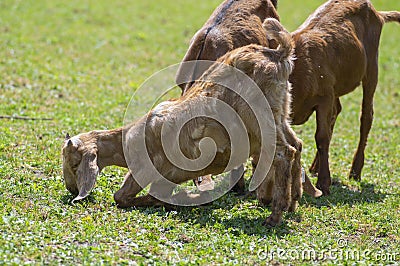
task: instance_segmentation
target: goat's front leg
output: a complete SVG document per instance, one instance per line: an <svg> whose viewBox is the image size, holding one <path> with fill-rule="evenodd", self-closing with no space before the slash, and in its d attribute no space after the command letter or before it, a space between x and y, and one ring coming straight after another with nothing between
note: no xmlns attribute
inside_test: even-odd
<svg viewBox="0 0 400 266"><path fill-rule="evenodd" d="M272 164L271 167L268 172L265 178L258 187L255 192L256 192L256 196L259 203L260 204L264 206L268 206L271 204L273 197L273 191L275 174L275 170ZM259 161L259 155L253 155L252 158L252 167L253 175Z"/></svg>
<svg viewBox="0 0 400 266"><path fill-rule="evenodd" d="M334 108L333 115L331 123L331 129L330 140L332 137L333 131L337 118L340 113L342 109L342 107L339 98L336 98ZM309 169L310 173L316 176L318 175L319 165L319 155L318 151L317 151L313 161Z"/></svg>
<svg viewBox="0 0 400 266"><path fill-rule="evenodd" d="M331 131L332 112L333 110L332 105L333 103L330 97L328 97L317 106L316 114L316 118L317 126L315 137L319 158L319 163L318 176L317 187L322 191L324 195L329 195L330 191L331 179L329 165L329 147L330 143Z"/></svg>
<svg viewBox="0 0 400 266"><path fill-rule="evenodd" d="M133 177L130 171L126 174L124 182L122 186L114 195L114 199L116 202L118 207L122 208L126 208L134 206L134 200L136 196L142 189L142 188Z"/></svg>
<svg viewBox="0 0 400 266"><path fill-rule="evenodd" d="M290 208L289 206L289 211L295 211L296 207L297 207L297 203L300 199L303 193L303 191L309 195L315 198L322 196L322 192L313 185L308 177L302 168L301 161L301 155L303 143L296 135L288 123L286 122L284 125L285 136L287 141L290 145L296 149L295 155L291 172L292 176L292 196L291 200L292 202ZM304 173L304 181L302 177Z"/></svg>
<svg viewBox="0 0 400 266"><path fill-rule="evenodd" d="M266 177L259 186L256 190L256 194L259 204L264 205L262 206L267 206L271 204L273 197L274 182L275 174L275 169L272 165L268 172Z"/></svg>
<svg viewBox="0 0 400 266"><path fill-rule="evenodd" d="M136 197L135 197L129 202L130 206L128 207L142 207L161 206L171 206L149 194L145 194L147 195Z"/></svg>
<svg viewBox="0 0 400 266"><path fill-rule="evenodd" d="M122 208L135 207L162 206L170 206L170 204L164 202L169 198L172 193L174 186L169 181L163 180L153 181L150 188L149 194L144 196L136 197L136 196L142 189L142 188L133 177L130 171L126 176L123 184L120 190L114 194L114 198L116 202L118 207Z"/></svg>
<svg viewBox="0 0 400 266"><path fill-rule="evenodd" d="M212 201L212 198L209 192L207 191L202 192L198 193L193 193L183 190L181 190L181 191L171 196L171 201L174 205L189 206L197 206L201 205L206 204Z"/></svg>
<svg viewBox="0 0 400 266"><path fill-rule="evenodd" d="M277 141L276 151L273 163L273 167L275 172L274 184L273 189L272 211L271 215L267 218L266 223L271 226L274 226L280 223L282 218L283 212L288 209L291 197L291 171L293 159L296 151L293 147L282 141Z"/></svg>
<svg viewBox="0 0 400 266"><path fill-rule="evenodd" d="M289 209L290 213L296 210L297 204L301 197L303 192L302 183L302 168L301 163L302 141L297 137L295 133L291 128L289 124L285 121L283 124L283 128L286 140L296 151L295 151L293 163L291 169L291 203Z"/></svg>

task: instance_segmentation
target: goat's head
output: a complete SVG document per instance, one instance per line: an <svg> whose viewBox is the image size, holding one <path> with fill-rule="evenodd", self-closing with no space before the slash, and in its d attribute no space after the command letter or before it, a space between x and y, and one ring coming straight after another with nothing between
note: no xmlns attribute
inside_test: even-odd
<svg viewBox="0 0 400 266"><path fill-rule="evenodd" d="M97 164L97 149L95 143L81 140L80 136L71 137L67 134L62 150L63 160L63 174L66 187L72 194L76 196L72 201L73 202L83 199L88 196L89 193L95 185L97 175L99 174L99 168Z"/></svg>

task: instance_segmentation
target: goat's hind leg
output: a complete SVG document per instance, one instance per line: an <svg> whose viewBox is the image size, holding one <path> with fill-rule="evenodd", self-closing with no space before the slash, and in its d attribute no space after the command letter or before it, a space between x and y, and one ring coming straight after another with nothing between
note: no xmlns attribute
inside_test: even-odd
<svg viewBox="0 0 400 266"><path fill-rule="evenodd" d="M378 65L377 58L369 60L368 64L367 73L363 79L362 83L363 89L363 99L362 103L360 133L360 138L357 150L354 156L350 173L350 178L354 178L356 180L361 180L361 172L364 165L364 153L367 142L368 135L370 131L372 125L373 117L373 99L377 84L378 78Z"/></svg>
<svg viewBox="0 0 400 266"><path fill-rule="evenodd" d="M318 151L317 151L314 158L312 163L309 169L309 171L313 176L317 176L318 175L319 163L319 155Z"/></svg>

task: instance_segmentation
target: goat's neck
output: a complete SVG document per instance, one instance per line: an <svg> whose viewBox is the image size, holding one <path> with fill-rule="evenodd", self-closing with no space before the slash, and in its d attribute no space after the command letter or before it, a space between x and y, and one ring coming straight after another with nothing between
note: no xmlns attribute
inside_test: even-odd
<svg viewBox="0 0 400 266"><path fill-rule="evenodd" d="M98 161L98 165L100 169L105 168L103 167L114 165L122 167L128 167L124 156L123 149L122 141L123 137L123 128L119 128L117 129L101 131L95 131L97 142Z"/></svg>

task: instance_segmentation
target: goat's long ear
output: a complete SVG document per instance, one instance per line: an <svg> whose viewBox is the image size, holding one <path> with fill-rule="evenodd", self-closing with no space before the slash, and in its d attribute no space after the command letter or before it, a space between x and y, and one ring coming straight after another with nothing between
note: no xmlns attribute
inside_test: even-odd
<svg viewBox="0 0 400 266"><path fill-rule="evenodd" d="M76 181L79 193L77 197L72 200L72 202L78 201L83 199L87 197L94 186L96 181L97 176L99 173L99 168L97 164L97 154L93 152L88 152L83 155L81 162L77 170L77 179Z"/></svg>

